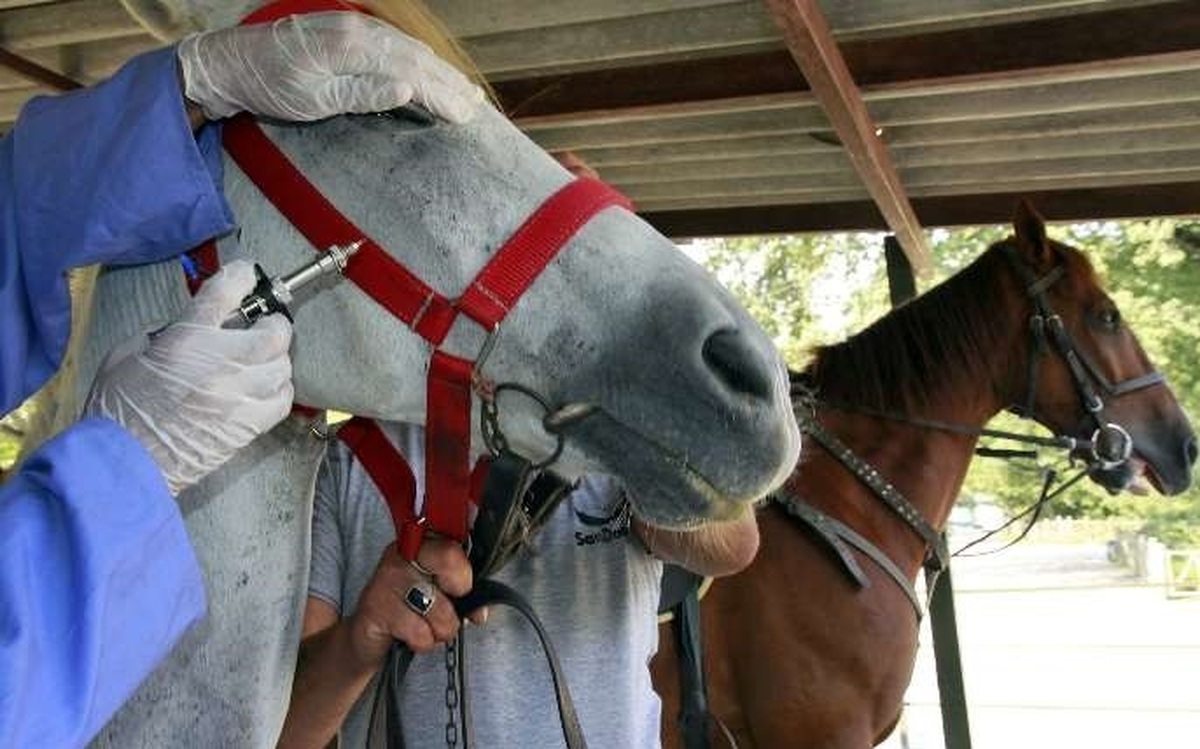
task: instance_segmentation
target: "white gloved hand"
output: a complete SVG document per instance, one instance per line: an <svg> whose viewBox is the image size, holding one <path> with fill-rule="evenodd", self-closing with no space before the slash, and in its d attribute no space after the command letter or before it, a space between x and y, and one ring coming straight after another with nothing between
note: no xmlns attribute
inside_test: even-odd
<svg viewBox="0 0 1200 749"><path fill-rule="evenodd" d="M101 415L120 423L147 448L163 472L173 495L198 481L287 415L293 400L289 352L291 325L280 315L267 316L248 329L225 330L219 327L256 283L251 263L235 260L211 278L193 300L180 321L151 336L142 335L114 349L101 367L84 410L86 416Z"/></svg>
<svg viewBox="0 0 1200 749"><path fill-rule="evenodd" d="M223 29L188 36L178 46L186 97L200 106L209 119L222 119L243 110L278 119L302 121L317 120L338 114L388 111L414 100L433 114L455 123L467 121L483 100L483 92L455 68L435 55L427 46L373 17L357 12L328 12L291 16L269 23Z"/></svg>

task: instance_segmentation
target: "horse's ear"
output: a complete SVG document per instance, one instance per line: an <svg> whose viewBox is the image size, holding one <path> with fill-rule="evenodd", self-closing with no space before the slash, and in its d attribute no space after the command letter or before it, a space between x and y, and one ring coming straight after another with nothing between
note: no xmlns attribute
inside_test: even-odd
<svg viewBox="0 0 1200 749"><path fill-rule="evenodd" d="M1034 265L1040 265L1052 261L1052 252L1047 238L1044 219L1033 207L1029 201L1022 199L1018 204L1013 222L1015 235L1018 246L1027 255Z"/></svg>

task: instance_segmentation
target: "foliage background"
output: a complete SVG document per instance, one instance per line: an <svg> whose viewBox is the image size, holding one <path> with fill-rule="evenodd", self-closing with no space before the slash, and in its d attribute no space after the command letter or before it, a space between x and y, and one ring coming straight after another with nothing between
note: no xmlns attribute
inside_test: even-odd
<svg viewBox="0 0 1200 749"><path fill-rule="evenodd" d="M686 249L719 277L768 330L792 367L803 368L813 346L838 341L890 309L882 235L867 233L699 240ZM1151 220L1050 226L1052 237L1085 250L1105 281L1107 289L1190 415L1200 414L1200 370L1195 353L1200 349L1200 327L1193 309L1200 298L1200 222ZM1111 496L1086 480L1065 491L1050 507L1051 516L1124 519L1126 527L1143 529L1174 547L1200 546L1200 490L1194 488L1175 498ZM1044 470L1052 466L1064 477L1074 473L1058 456L1042 452L1035 463L975 459L959 504L994 501L1013 514L1037 499ZM930 279L921 283L921 291L952 275L1009 232L1007 227L991 226L929 231L936 268ZM1005 414L993 421L996 428L1030 431L1038 429Z"/></svg>

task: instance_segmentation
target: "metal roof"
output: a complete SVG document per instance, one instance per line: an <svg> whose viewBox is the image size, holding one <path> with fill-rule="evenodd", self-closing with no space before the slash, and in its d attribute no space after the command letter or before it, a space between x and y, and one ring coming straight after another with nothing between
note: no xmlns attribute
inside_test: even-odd
<svg viewBox="0 0 1200 749"><path fill-rule="evenodd" d="M672 235L895 227L906 203L924 226L1006 221L1018 195L1027 194L1052 219L1200 213L1200 0L775 0L743 2L712 0L427 0L471 52L517 124L548 150L573 150L637 202L644 215ZM129 56L159 44L142 31L116 0L0 0L0 44L47 67L90 82L110 73ZM13 121L20 104L38 88L13 72L0 71L0 121Z"/></svg>

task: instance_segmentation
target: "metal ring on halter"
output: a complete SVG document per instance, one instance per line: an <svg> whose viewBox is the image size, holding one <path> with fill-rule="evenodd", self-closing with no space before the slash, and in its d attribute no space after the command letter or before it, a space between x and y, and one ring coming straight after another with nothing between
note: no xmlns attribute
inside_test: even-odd
<svg viewBox="0 0 1200 749"><path fill-rule="evenodd" d="M436 600L434 586L428 582L420 582L408 588L403 597L405 605L411 610L423 618L427 618Z"/></svg>
<svg viewBox="0 0 1200 749"><path fill-rule="evenodd" d="M502 391L509 390L522 394L534 401L544 410L546 416L550 415L553 411L546 399L531 389L515 383L501 383L495 386L493 399L481 401L481 424L484 441L490 451L495 455L508 449L508 442L499 425L498 399ZM561 433L553 433L556 440L555 448L549 456L541 461L531 464L534 470L544 469L556 461L564 449L565 439Z"/></svg>
<svg viewBox="0 0 1200 749"><path fill-rule="evenodd" d="M1115 468L1125 463L1131 457L1133 446L1133 440L1130 434L1118 424L1109 422L1096 429L1092 436L1091 443L1092 456L1101 469L1108 470ZM1115 455L1106 450L1102 456L1102 444L1116 446ZM1112 434L1116 436L1116 440L1112 441L1106 440L1102 443L1105 434Z"/></svg>

